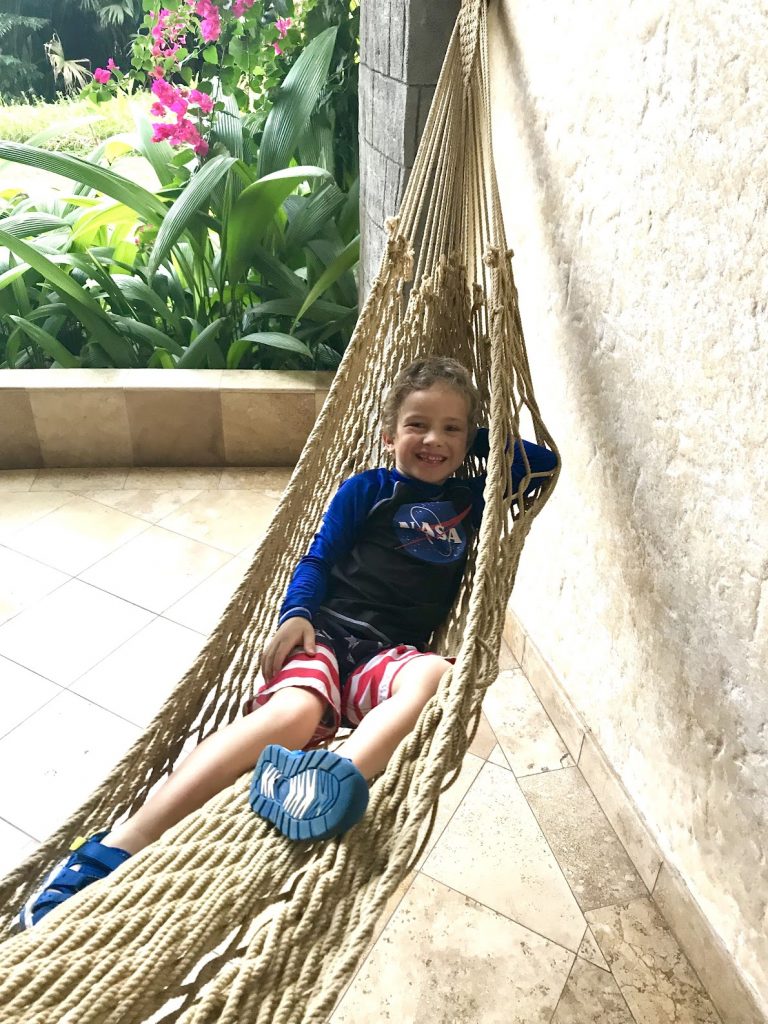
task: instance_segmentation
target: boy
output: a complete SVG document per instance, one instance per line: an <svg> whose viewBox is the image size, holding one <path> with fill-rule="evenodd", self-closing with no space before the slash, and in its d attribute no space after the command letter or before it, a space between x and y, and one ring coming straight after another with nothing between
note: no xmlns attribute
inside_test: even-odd
<svg viewBox="0 0 768 1024"><path fill-rule="evenodd" d="M104 876L256 765L249 798L252 808L291 839L320 839L343 833L363 817L368 801L368 780L383 770L400 741L409 733L451 662L426 650L430 636L448 614L461 584L471 539L482 518L484 477L462 480L453 477L473 445L476 455L487 455L487 431L477 432L479 397L467 370L453 359L434 357L415 361L399 375L383 404L382 435L396 468L368 470L347 480L335 495L307 555L300 560L288 588L276 632L263 651L261 688L245 705L244 717L205 739L129 820L88 840L49 876L21 911L20 921L26 928L90 882ZM523 441L531 473L553 472L556 458L545 448ZM333 738L342 720L357 728L336 752L312 748ZM519 448L513 460L512 485L515 492L526 471ZM526 494L541 486L540 477L529 484Z"/></svg>

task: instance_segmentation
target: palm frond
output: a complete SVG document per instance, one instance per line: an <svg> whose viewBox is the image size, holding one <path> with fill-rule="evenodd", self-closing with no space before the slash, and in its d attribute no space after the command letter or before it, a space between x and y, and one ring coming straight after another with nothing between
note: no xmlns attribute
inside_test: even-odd
<svg viewBox="0 0 768 1024"><path fill-rule="evenodd" d="M52 69L55 83L61 77L65 92L69 94L73 93L87 83L89 79L93 77L92 73L85 65L89 63L87 59L67 59L64 53L63 46L58 36L55 32L52 39L43 45L45 52Z"/></svg>

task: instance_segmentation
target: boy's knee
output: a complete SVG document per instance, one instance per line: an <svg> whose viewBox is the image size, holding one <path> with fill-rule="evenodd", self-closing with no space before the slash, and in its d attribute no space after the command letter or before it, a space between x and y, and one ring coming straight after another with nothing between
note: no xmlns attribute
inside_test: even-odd
<svg viewBox="0 0 768 1024"><path fill-rule="evenodd" d="M412 692L418 692L423 698L425 702L436 693L440 680L451 664L444 659L436 655L431 655L427 657L416 659L403 669L393 685L393 692L406 688Z"/></svg>

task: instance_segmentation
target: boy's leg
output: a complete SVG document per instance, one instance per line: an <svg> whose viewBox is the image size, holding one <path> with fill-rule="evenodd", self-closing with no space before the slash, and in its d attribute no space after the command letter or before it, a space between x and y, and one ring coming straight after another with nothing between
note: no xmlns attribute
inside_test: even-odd
<svg viewBox="0 0 768 1024"><path fill-rule="evenodd" d="M369 711L351 735L338 750L338 754L352 761L365 778L369 779L384 770L392 754L400 742L413 728L424 706L436 691L440 679L451 664L437 655L425 655L414 659L403 666L393 680L391 697Z"/></svg>
<svg viewBox="0 0 768 1024"><path fill-rule="evenodd" d="M254 767L263 749L270 743L277 743L290 749L301 749L310 741L322 716L326 704L318 693L299 687L289 686L273 694L267 703L248 715L217 731L196 747L167 780L128 821L115 827L103 841L105 845L136 853L235 781L243 773Z"/></svg>

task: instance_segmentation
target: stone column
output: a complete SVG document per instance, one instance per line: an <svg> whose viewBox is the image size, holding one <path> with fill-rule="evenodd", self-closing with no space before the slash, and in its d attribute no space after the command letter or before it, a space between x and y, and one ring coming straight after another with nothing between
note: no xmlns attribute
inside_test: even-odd
<svg viewBox="0 0 768 1024"><path fill-rule="evenodd" d="M360 295L363 300L378 270L386 237L385 220L398 210L426 120L443 60L460 5L460 0L361 0L361 56L359 82L361 219L361 254Z"/></svg>

